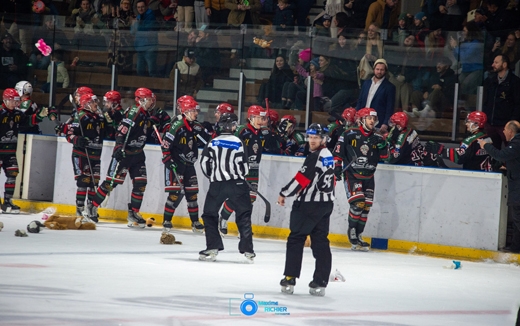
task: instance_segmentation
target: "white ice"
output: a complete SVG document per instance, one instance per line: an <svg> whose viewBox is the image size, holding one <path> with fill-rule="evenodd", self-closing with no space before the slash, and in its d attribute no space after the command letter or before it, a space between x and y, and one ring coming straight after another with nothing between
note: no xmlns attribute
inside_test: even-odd
<svg viewBox="0 0 520 326"><path fill-rule="evenodd" d="M124 224L99 223L96 231L59 231L42 229L41 233L22 238L13 236L16 229L26 229L26 225L40 215L4 215L0 219L6 225L0 233L0 325L300 325L358 325L362 326L383 325L514 325L520 296L520 267L512 264L462 261L462 270L444 269L452 260L408 254L400 254L381 251L353 252L345 248L333 248L333 269L337 269L346 277L346 282L330 282L324 298L309 295L307 286L312 278L314 263L310 248L305 249L303 268L293 295L281 294L279 283L283 273L285 254L285 241L255 239L255 264L244 264L245 258L237 252L237 237L228 237L223 241L227 249L219 254L215 263L198 261L198 251L205 249L205 237L186 230L174 230L173 234L183 245L160 245L160 228L130 229ZM239 311L245 295L258 303L258 311L249 318ZM283 312L285 306L288 316L265 311L276 307ZM261 305L261 301L275 303L279 305Z"/></svg>

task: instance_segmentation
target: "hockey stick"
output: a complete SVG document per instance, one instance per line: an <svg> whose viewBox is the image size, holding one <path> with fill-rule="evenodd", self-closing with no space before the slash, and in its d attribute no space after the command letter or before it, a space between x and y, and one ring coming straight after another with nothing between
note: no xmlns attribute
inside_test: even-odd
<svg viewBox="0 0 520 326"><path fill-rule="evenodd" d="M250 183L246 181L246 183L253 192L254 192L263 200L266 207L266 209L264 217L264 222L267 223L270 221L271 209L271 205L269 201L260 193L255 189L254 188Z"/></svg>
<svg viewBox="0 0 520 326"><path fill-rule="evenodd" d="M89 167L91 177L91 181L94 188L95 192L97 192L97 187L95 183L93 171L93 167L92 167L90 158L89 156L87 147L85 147L85 153ZM78 124L79 124L82 137L85 138L83 128L81 122L81 118L79 114L79 112L77 112L75 113L78 118Z"/></svg>
<svg viewBox="0 0 520 326"><path fill-rule="evenodd" d="M177 201L180 202L180 200L182 200L183 195L184 197L185 191L184 186L179 177L177 173L175 168L172 168L172 172L173 172L175 177L181 188L181 196L178 198L182 198L181 199ZM153 128L162 146L162 138L159 133L157 128L154 124L153 127Z"/></svg>

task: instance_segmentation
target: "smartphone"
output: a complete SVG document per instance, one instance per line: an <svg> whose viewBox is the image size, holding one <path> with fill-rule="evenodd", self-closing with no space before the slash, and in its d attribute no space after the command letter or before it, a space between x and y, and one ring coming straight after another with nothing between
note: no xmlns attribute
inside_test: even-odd
<svg viewBox="0 0 520 326"><path fill-rule="evenodd" d="M496 42L500 43L501 42L501 38L500 37L496 37L495 40L495 44Z"/></svg>

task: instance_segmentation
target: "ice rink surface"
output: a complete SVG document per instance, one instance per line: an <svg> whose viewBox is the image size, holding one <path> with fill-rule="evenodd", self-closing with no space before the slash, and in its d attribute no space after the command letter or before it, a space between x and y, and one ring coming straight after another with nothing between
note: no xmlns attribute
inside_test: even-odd
<svg viewBox="0 0 520 326"><path fill-rule="evenodd" d="M337 269L346 277L346 282L330 282L325 297L310 296L307 286L312 277L314 262L310 248L305 249L303 268L293 295L281 294L279 283L283 273L285 254L285 241L255 239L255 264L247 264L237 249L238 239L230 236L223 241L227 249L219 254L215 263L198 261L198 251L205 249L205 237L186 230L174 230L173 234L183 245L160 245L161 228L130 229L124 224L99 223L96 231L59 231L42 229L41 233L22 238L13 236L16 229L25 229L30 220L39 219L40 215L0 216L5 226L0 235L0 325L261 325L332 325L336 326L443 325L514 325L516 317L512 312L520 302L520 267L512 264L462 261L462 268L458 270L442 268L451 264L451 260L408 254L400 254L382 251L354 252L347 248L333 248L333 270Z"/></svg>

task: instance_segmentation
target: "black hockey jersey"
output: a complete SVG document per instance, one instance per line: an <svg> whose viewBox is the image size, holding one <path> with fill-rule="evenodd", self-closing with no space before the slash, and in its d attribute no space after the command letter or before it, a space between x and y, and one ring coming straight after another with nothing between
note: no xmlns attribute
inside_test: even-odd
<svg viewBox="0 0 520 326"><path fill-rule="evenodd" d="M116 145L123 145L126 139L125 153L128 155L135 155L143 152L143 149L146 143L149 114L145 109L135 106L135 105L125 111L125 116L117 128L116 137Z"/></svg>
<svg viewBox="0 0 520 326"><path fill-rule="evenodd" d="M265 144L265 137L261 130L268 131L267 129L256 129L249 123L246 124L239 126L235 133L235 135L243 141L248 159L249 167L251 169L258 169Z"/></svg>
<svg viewBox="0 0 520 326"><path fill-rule="evenodd" d="M76 156L86 157L86 150L87 150L90 158L94 160L99 160L100 158L106 131L106 122L104 117L86 110L79 109L72 123L67 128L67 134L66 138L68 142L73 144L73 155ZM84 148L77 146L79 137L83 137L88 139L88 145Z"/></svg>
<svg viewBox="0 0 520 326"><path fill-rule="evenodd" d="M26 126L31 127L36 125L43 120L35 114L27 115L19 109L10 110L6 108L3 102L0 108L0 155L14 155L16 152L18 138L18 134L21 126Z"/></svg>
<svg viewBox="0 0 520 326"><path fill-rule="evenodd" d="M337 142L338 138L342 135L345 130L345 127L338 121L334 121L336 122L331 123L327 126L328 132L327 148L331 151L333 151Z"/></svg>
<svg viewBox="0 0 520 326"><path fill-rule="evenodd" d="M431 157L433 154L428 153L420 142L419 136L415 130L406 128L400 131L395 128L393 128L387 137L387 141L389 145L389 153L387 161L391 164L425 166L438 166L435 159Z"/></svg>
<svg viewBox="0 0 520 326"><path fill-rule="evenodd" d="M477 141L479 139L483 139L488 137L486 133L482 131L479 131L463 140L458 148L448 148L443 151L442 156L457 164L462 164L464 170L487 171L492 171L492 165L490 156L485 149L482 149Z"/></svg>

